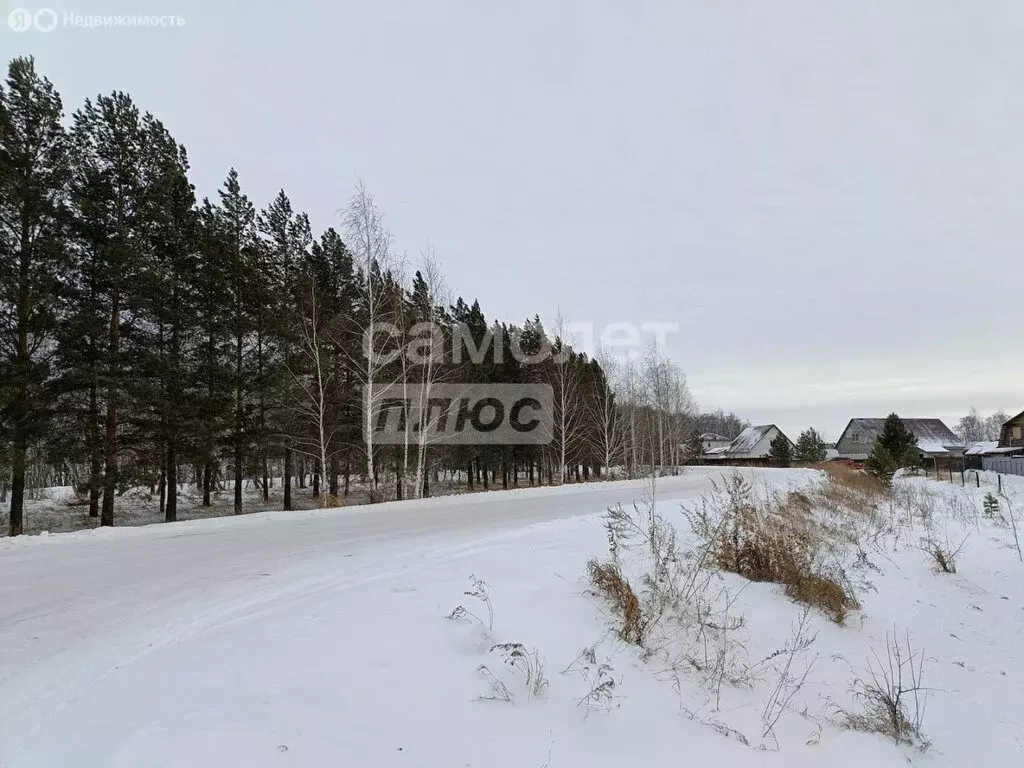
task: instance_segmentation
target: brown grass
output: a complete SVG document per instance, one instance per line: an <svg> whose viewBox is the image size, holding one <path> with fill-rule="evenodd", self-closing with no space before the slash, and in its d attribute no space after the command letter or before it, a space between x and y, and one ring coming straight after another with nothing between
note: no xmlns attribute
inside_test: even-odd
<svg viewBox="0 0 1024 768"><path fill-rule="evenodd" d="M749 490L735 483L727 488L728 501L717 518L709 516L707 507L690 519L694 530L708 544L711 557L719 568L736 573L752 581L780 583L790 598L819 609L839 624L843 623L849 611L860 606L842 573L833 573L821 565L825 531L816 523L812 514L813 501L807 494L796 492L777 499L757 501Z"/></svg>
<svg viewBox="0 0 1024 768"><path fill-rule="evenodd" d="M792 572L795 577L785 582L786 594L792 599L817 608L825 613L838 624L844 623L849 611L857 609L859 605L851 590L832 577L811 572L797 570Z"/></svg>
<svg viewBox="0 0 1024 768"><path fill-rule="evenodd" d="M600 595L610 602L620 617L619 636L625 641L642 646L646 638L647 621L644 619L640 601L627 579L623 576L619 567L613 563L602 563L592 558L587 564L587 569L590 580Z"/></svg>
<svg viewBox="0 0 1024 768"><path fill-rule="evenodd" d="M817 491L827 499L848 507L855 511L866 511L889 494L889 490L881 480L861 469L837 462L827 462L818 466L826 475L828 481Z"/></svg>

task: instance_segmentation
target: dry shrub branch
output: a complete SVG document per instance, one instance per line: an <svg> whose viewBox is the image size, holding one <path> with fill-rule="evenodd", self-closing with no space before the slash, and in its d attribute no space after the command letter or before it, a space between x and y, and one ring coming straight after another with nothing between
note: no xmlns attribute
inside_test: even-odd
<svg viewBox="0 0 1024 768"><path fill-rule="evenodd" d="M929 744L922 732L928 689L923 686L924 654L913 650L908 633L902 645L894 633L886 636L886 655L883 659L876 651L872 652L865 675L854 678L852 688L853 698L861 708L855 713L840 709L841 723L854 730L877 733L890 737L898 744L907 743L926 748Z"/></svg>

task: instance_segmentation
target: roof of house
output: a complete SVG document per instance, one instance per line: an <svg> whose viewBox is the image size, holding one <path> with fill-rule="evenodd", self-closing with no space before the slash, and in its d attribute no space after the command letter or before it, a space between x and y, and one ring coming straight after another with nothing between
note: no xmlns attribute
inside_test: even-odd
<svg viewBox="0 0 1024 768"><path fill-rule="evenodd" d="M940 419L922 419L902 418L902 422L912 434L916 437L921 450L930 453L945 453L949 447L962 447L963 443L956 436ZM852 426L856 428L864 437L858 442L872 444L881 435L886 419L882 418L855 418L850 421L840 437L840 442Z"/></svg>
<svg viewBox="0 0 1024 768"><path fill-rule="evenodd" d="M728 441L731 439L718 433L710 432L706 432L700 435L700 439L706 441Z"/></svg>
<svg viewBox="0 0 1024 768"><path fill-rule="evenodd" d="M965 455L981 455L992 452L998 448L998 441L978 441L970 444L965 452Z"/></svg>
<svg viewBox="0 0 1024 768"><path fill-rule="evenodd" d="M1024 410L1022 412L1012 417L1005 422L1004 422L1003 426L1009 425L1013 422L1017 421L1024 418Z"/></svg>
<svg viewBox="0 0 1024 768"><path fill-rule="evenodd" d="M965 455L999 456L1005 454L1015 454L1024 451L1023 447L999 447L998 442L992 441L982 441L974 443L965 451Z"/></svg>
<svg viewBox="0 0 1024 768"><path fill-rule="evenodd" d="M773 429L778 429L774 424L747 427L736 437L728 447L725 452L730 455L749 453L762 439L766 435Z"/></svg>

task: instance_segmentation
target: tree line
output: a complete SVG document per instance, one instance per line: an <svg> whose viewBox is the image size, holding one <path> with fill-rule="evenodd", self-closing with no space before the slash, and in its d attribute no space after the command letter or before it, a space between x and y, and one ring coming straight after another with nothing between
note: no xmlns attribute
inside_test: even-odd
<svg viewBox="0 0 1024 768"><path fill-rule="evenodd" d="M30 58L15 58L0 92L0 460L12 536L23 532L26 490L51 485L73 485L100 525L113 525L118 496L135 485L158 489L161 515L170 522L177 519L180 487L191 482L207 507L221 490L231 491L234 513L244 512L244 487L257 488L265 501L277 482L284 509L293 509L297 485L324 504L336 503L357 482L368 489L370 501L430 495L430 484L443 476L471 488L565 482L614 472L632 476L681 464L687 434L699 427L734 435L746 425L732 414L698 414L680 368L654 348L637 358L619 359L601 350L592 358L571 348L560 326L545 330L538 316L517 325L487 319L478 303L450 295L436 257L427 247L415 271L397 256L382 213L367 187L358 185L338 225L315 235L307 215L295 209L284 190L261 209L244 194L238 173L231 168L214 198L197 199L186 151L161 122L120 91L86 100L66 121L61 97ZM554 424L547 444L535 446L430 446L422 433L411 432L404 445L376 445L365 422L376 399L405 386L444 382L547 382L554 393ZM489 339L518 344L528 353L551 349L541 362L527 366L514 358L454 363L451 348L467 339L479 348ZM384 354L412 343L427 346L428 354L415 359ZM426 325L440 331L417 337L414 329ZM375 334L382 323L399 333Z"/></svg>
<svg viewBox="0 0 1024 768"><path fill-rule="evenodd" d="M955 429L956 435L968 446L973 443L985 441L999 441L1001 430L1004 423L1010 419L1010 415L1005 410L999 410L986 417L982 417L976 408L971 407L967 415L960 418Z"/></svg>

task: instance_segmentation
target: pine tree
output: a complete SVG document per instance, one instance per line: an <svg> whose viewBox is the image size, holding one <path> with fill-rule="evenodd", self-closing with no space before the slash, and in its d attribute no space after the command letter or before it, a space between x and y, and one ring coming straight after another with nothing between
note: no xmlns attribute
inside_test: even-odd
<svg viewBox="0 0 1024 768"><path fill-rule="evenodd" d="M348 493L351 468L360 439L360 396L350 362L362 352L358 335L345 332L345 323L353 316L357 293L352 256L336 231L330 227L311 248L312 255L324 263L324 273L330 275L330 284L325 291L332 296L330 314L333 318L329 332L330 349L336 390L334 437L334 444L327 471L329 493L334 500L339 497L338 477L340 469L338 461L344 461L345 495Z"/></svg>
<svg viewBox="0 0 1024 768"><path fill-rule="evenodd" d="M186 414L192 411L192 401L187 397L190 384L190 370L187 365L187 345L192 340L196 307L194 285L197 263L197 220L193 187L187 178L188 162L184 147L178 145L160 122L148 115L143 119L146 134L144 212L147 222L149 258L140 280L142 318L148 321L138 329L142 344L136 357L147 375L144 379L151 385L142 390L156 422L148 431L157 437L157 462L162 468L159 485L165 490L164 515L167 521L177 520L177 471L182 445Z"/></svg>
<svg viewBox="0 0 1024 768"><path fill-rule="evenodd" d="M291 203L284 190L280 190L270 205L257 216L256 225L263 239L265 258L260 285L265 297L256 311L256 383L258 422L256 436L264 478L264 493L266 498L266 471L269 433L268 413L273 405L271 391L280 381L282 405L290 406L292 397L290 377L299 318L296 313L297 290L300 261L308 241L308 221L303 228L295 216ZM293 443L296 438L291 429L292 419L285 417L278 420L278 438L283 445L283 509L292 510ZM303 230L300 243L296 235L299 230ZM269 346L272 337L276 351Z"/></svg>
<svg viewBox="0 0 1024 768"><path fill-rule="evenodd" d="M986 516L993 517L999 513L999 500L989 491L983 499L983 509Z"/></svg>
<svg viewBox="0 0 1024 768"><path fill-rule="evenodd" d="M228 322L233 341L233 356L231 373L233 394L233 417L231 427L231 445L234 480L234 513L241 514L243 510L242 492L245 464L249 451L248 442L250 435L247 425L250 410L249 393L250 386L247 343L256 323L255 316L260 294L253 300L252 287L259 278L256 273L255 212L253 205L241 191L237 171L232 167L220 192L219 227L225 250L225 262L229 273L228 290L229 301Z"/></svg>
<svg viewBox="0 0 1024 768"><path fill-rule="evenodd" d="M66 227L66 194L70 173L68 141L61 123L63 103L50 82L36 72L33 58L16 58L11 62L5 88L0 87L0 317L4 318L0 351L0 432L9 432L12 475L9 524L11 536L22 534L28 445L40 436L47 422L46 398L42 396L51 348L49 341L56 325L57 300L68 265L63 239Z"/></svg>
<svg viewBox="0 0 1024 768"><path fill-rule="evenodd" d="M144 244L142 215L144 138L138 111L127 94L116 92L110 96L98 96L95 102L88 100L75 115L73 137L78 152L72 190L77 225L82 242L83 256L81 266L96 300L93 305L81 308L87 312L100 310L105 330L96 350L97 360L92 361L102 381L103 417L102 447L103 465L103 490L100 523L105 526L114 525L114 501L120 478L119 433L129 360L123 349L123 316L134 311L132 292L137 286Z"/></svg>
<svg viewBox="0 0 1024 768"><path fill-rule="evenodd" d="M230 338L231 298L232 279L230 254L220 212L207 198L199 209L197 259L194 294L197 338L188 360L193 388L191 396L195 403L190 432L194 441L194 452L204 507L210 507L212 489L219 472L219 458L230 430L231 406L234 396L231 368L233 351Z"/></svg>
<svg viewBox="0 0 1024 768"><path fill-rule="evenodd" d="M64 418L56 422L50 439L53 445L60 446L66 459L85 462L88 468L88 515L98 519L103 488L103 447L101 378L104 359L103 347L106 330L106 309L101 270L102 265L96 245L80 212L76 210L74 216L74 234L69 243L72 264L63 294L58 329L56 355L58 362L55 388L58 395L57 406Z"/></svg>
<svg viewBox="0 0 1024 768"><path fill-rule="evenodd" d="M865 465L870 472L888 484L899 469L909 467L918 466L920 462L916 437L910 432L897 414L893 413L886 418L881 435L877 438L874 448Z"/></svg>
<svg viewBox="0 0 1024 768"><path fill-rule="evenodd" d="M826 446L819 433L812 427L802 432L799 437L797 442L795 455L797 460L801 462L814 463L824 461L827 455Z"/></svg>
<svg viewBox="0 0 1024 768"><path fill-rule="evenodd" d="M787 467L791 464L793 456L793 448L788 438L780 432L771 442L770 445L769 458L778 466L783 467Z"/></svg>

